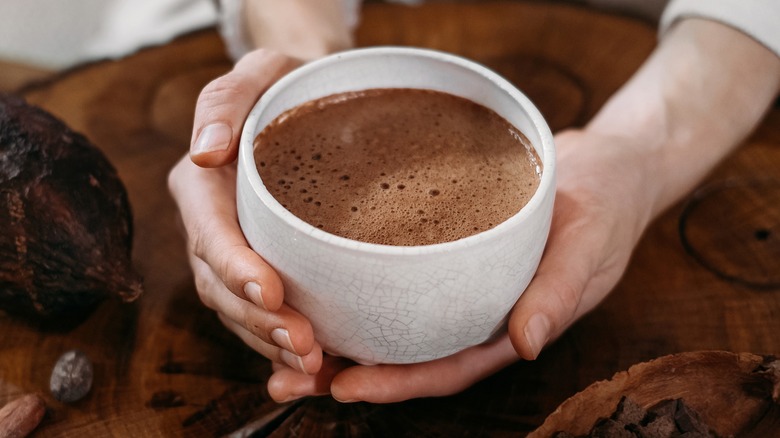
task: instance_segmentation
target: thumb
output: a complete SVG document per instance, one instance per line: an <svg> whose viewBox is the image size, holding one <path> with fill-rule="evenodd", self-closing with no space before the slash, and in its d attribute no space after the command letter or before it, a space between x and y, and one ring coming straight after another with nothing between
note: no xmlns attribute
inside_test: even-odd
<svg viewBox="0 0 780 438"><path fill-rule="evenodd" d="M561 335L573 322L598 304L614 283L611 269L602 269L607 265L610 251L605 245L605 238L597 227L588 224L584 214L576 208L576 204L564 194L559 194L556 200L556 211L544 255L534 278L513 309L509 322L509 334L516 352L525 359L534 360L546 344Z"/></svg>
<svg viewBox="0 0 780 438"><path fill-rule="evenodd" d="M190 149L191 160L200 167L218 167L231 162L236 158L243 123L257 100L267 88L282 76L300 64L299 61L274 51L261 49L249 53L237 63L232 71L212 81L201 91L196 104L192 139Z"/></svg>
<svg viewBox="0 0 780 438"><path fill-rule="evenodd" d="M564 278L572 273L559 271L554 275L539 272L515 306L509 321L509 332L511 341L517 353L523 358L529 360L534 360L549 341L559 336L574 320L578 310L584 289L582 279L577 276L573 278Z"/></svg>

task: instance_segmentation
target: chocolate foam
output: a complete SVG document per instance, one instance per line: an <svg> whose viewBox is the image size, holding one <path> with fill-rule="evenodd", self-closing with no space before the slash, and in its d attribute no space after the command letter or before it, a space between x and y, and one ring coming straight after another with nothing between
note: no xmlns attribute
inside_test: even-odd
<svg viewBox="0 0 780 438"><path fill-rule="evenodd" d="M312 101L284 113L265 128L255 139L255 160L263 182L274 197L293 214L312 225L339 236L366 242L398 246L425 245L453 241L490 229L517 213L529 200L539 185L541 162L525 136L495 112L466 99L435 91L408 89L373 89L333 95Z"/></svg>

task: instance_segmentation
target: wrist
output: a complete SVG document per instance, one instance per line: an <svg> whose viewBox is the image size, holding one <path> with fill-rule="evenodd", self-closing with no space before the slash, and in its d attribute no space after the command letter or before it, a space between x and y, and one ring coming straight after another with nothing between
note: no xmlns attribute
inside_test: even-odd
<svg viewBox="0 0 780 438"><path fill-rule="evenodd" d="M740 32L718 23L689 18L675 26L640 70L605 105L587 127L588 131L623 139L624 143L640 148L645 155L641 166L650 178L647 182L653 192L652 216L656 216L687 193L746 137L760 120L780 87L780 59L764 47Z"/></svg>
<svg viewBox="0 0 780 438"><path fill-rule="evenodd" d="M602 219L608 222L607 228L620 235L620 239L632 245L637 242L655 214L654 206L657 198L656 175L654 170L656 162L649 148L639 138L602 132L592 129L586 128L581 130L567 130L556 135L555 140L559 173L558 178L558 191L562 198L574 199L602 212Z"/></svg>

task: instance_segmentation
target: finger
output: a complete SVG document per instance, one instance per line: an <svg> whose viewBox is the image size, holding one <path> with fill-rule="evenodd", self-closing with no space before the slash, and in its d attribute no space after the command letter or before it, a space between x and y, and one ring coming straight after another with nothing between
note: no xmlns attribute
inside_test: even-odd
<svg viewBox="0 0 780 438"><path fill-rule="evenodd" d="M403 365L354 366L346 369L334 377L330 389L333 396L336 400L343 402L365 401L375 403L392 403L420 397L443 396L454 394L461 391L512 363L518 359L507 334L495 341L469 348L451 356L424 363Z"/></svg>
<svg viewBox="0 0 780 438"><path fill-rule="evenodd" d="M274 371L267 384L269 394L276 402L285 402L307 396L313 396L330 394L330 388L332 380L338 373L355 363L343 358L325 355L320 370L315 374L303 374L290 367L280 364L273 364Z"/></svg>
<svg viewBox="0 0 780 438"><path fill-rule="evenodd" d="M228 317L222 314L218 314L219 318L225 326L235 334L247 345L254 350L261 354L275 363L284 363L296 372L301 373L305 375L317 373L320 369L322 364L322 351L318 346L307 354L301 355L297 355L262 340Z"/></svg>
<svg viewBox="0 0 780 438"><path fill-rule="evenodd" d="M545 252L534 278L515 306L510 316L509 331L513 345L519 355L528 360L534 360L549 341L556 338L577 319L595 306L614 284L610 285L604 281L610 279L610 275L601 275L612 268L603 254L612 254L615 250L608 250L610 231L587 221L585 214L579 210L576 203L565 194L559 194L556 200L556 213Z"/></svg>
<svg viewBox="0 0 780 438"><path fill-rule="evenodd" d="M288 306L283 304L277 311L273 312L262 309L230 292L219 279L202 260L192 256L191 261L196 277L196 285L201 299L207 307L211 308L263 342L286 350L295 355L305 355L314 351L316 345L311 325L306 318Z"/></svg>
<svg viewBox="0 0 780 438"><path fill-rule="evenodd" d="M259 97L268 87L283 75L297 66L300 62L276 52L268 50L260 49L246 55L236 64L232 71L208 84L199 95L195 111L193 131L190 150L190 156L193 162L202 167L219 167L235 160L242 127L244 120Z"/></svg>
<svg viewBox="0 0 780 438"><path fill-rule="evenodd" d="M204 169L196 166L185 157L174 167L169 176L169 188L180 209L181 219L188 237L189 251L206 262L214 271L231 292L240 297L245 298L268 310L275 311L281 306L284 298L283 285L278 275L259 255L249 248L238 223L235 202L235 168Z"/></svg>

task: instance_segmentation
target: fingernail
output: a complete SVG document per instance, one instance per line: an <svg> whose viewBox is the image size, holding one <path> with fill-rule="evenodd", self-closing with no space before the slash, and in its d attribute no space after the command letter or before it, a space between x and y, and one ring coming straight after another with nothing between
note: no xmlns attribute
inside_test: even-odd
<svg viewBox="0 0 780 438"><path fill-rule="evenodd" d="M292 343L289 333L286 329L280 328L276 328L272 330L270 335L271 339L276 343L276 345L283 349L291 352L296 354L296 351Z"/></svg>
<svg viewBox="0 0 780 438"><path fill-rule="evenodd" d="M301 397L302 399L303 395L291 395L286 398L276 402L280 404L282 403L285 403L300 399Z"/></svg>
<svg viewBox="0 0 780 438"><path fill-rule="evenodd" d="M544 314L538 313L530 317L524 329L524 333L533 355L532 359L536 359L543 348L549 339L550 324L548 319Z"/></svg>
<svg viewBox="0 0 780 438"><path fill-rule="evenodd" d="M294 354L284 349L280 350L280 356L281 360L291 367L301 372L306 373L303 362L301 357Z"/></svg>
<svg viewBox="0 0 780 438"><path fill-rule="evenodd" d="M262 294L262 287L258 283L254 282L249 282L244 285L244 293L249 299L262 307L267 310L266 306L265 306Z"/></svg>
<svg viewBox="0 0 780 438"><path fill-rule="evenodd" d="M224 150L228 148L232 138L232 130L227 124L221 123L214 123L203 128L199 134L196 141L191 149L191 154L196 155L209 152Z"/></svg>
<svg viewBox="0 0 780 438"><path fill-rule="evenodd" d="M360 400L352 399L340 399L333 395L334 400L341 403L354 403L359 401Z"/></svg>

